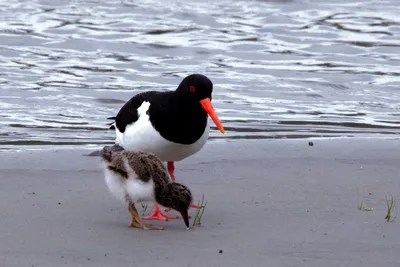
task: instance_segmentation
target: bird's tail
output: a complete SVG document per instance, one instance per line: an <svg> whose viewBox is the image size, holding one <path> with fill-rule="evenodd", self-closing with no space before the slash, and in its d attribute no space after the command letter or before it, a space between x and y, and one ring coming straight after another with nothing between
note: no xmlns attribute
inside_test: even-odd
<svg viewBox="0 0 400 267"><path fill-rule="evenodd" d="M115 121L116 117L111 117L107 118L109 120L113 120L113 122L109 123L106 124L111 126L108 128L110 129L115 129Z"/></svg>

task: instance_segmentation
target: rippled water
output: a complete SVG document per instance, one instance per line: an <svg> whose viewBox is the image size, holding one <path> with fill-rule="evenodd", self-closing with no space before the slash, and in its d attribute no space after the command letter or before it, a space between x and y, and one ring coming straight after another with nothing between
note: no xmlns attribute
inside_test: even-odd
<svg viewBox="0 0 400 267"><path fill-rule="evenodd" d="M106 118L115 114L126 100L138 92L149 90L175 89L183 77L191 73L202 73L208 75L214 83L213 102L227 131L224 136L213 128L211 138L285 138L376 135L387 136L400 133L400 7L397 0L323 1L308 0L278 1L147 1L44 1L38 0L26 1L8 0L0 3L0 146L60 144L96 144L111 143L115 132L108 130Z"/></svg>

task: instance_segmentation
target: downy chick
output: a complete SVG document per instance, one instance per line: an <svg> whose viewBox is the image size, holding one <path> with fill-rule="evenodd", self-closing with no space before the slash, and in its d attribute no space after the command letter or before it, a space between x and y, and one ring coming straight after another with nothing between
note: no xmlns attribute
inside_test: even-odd
<svg viewBox="0 0 400 267"><path fill-rule="evenodd" d="M104 147L101 152L102 164L106 182L109 190L114 196L128 204L128 209L131 215L131 221L128 227L136 227L148 230L151 229L160 230L164 229L163 227L146 224L139 215L135 207L135 203L139 201L154 201L165 207L171 208L177 211L181 214L187 228L189 230L189 220L188 211L193 199L191 192L188 187L180 183L173 182L166 168L159 158L153 154L140 151L133 151L125 150L117 145Z"/></svg>

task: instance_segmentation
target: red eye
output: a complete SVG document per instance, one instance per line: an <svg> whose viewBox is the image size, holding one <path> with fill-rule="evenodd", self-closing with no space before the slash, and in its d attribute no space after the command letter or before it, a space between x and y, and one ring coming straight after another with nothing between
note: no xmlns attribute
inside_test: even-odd
<svg viewBox="0 0 400 267"><path fill-rule="evenodd" d="M189 89L189 91L193 93L194 92L196 92L196 88L194 86L190 86Z"/></svg>

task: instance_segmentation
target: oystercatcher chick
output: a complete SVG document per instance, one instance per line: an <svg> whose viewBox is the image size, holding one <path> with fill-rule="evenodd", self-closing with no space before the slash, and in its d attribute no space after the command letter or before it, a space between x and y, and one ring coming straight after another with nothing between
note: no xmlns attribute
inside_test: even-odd
<svg viewBox="0 0 400 267"><path fill-rule="evenodd" d="M210 116L219 130L224 134L224 129L211 103L213 88L213 84L209 78L200 74L193 74L184 78L175 91L149 91L137 94L124 104L115 117L107 118L114 120L111 124L110 129L115 129L116 135L116 143L128 150L140 150L153 153L163 161L167 161L168 170L174 182L175 181L174 170L174 162L184 159L198 152L205 144L209 136L209 129L208 116ZM169 216L162 213L155 202L153 214L144 219L165 220L178 218L175 216ZM196 204L191 207L198 208Z"/></svg>
<svg viewBox="0 0 400 267"><path fill-rule="evenodd" d="M114 196L128 203L128 210L131 215L131 221L128 226L131 227L136 227L147 230L163 230L164 228L160 226L156 226L144 223L136 210L135 203L139 201L154 201L166 207L172 208L180 213L188 230L189 226L188 210L192 201L192 194L188 187L179 183L173 182L165 165L153 154L140 151L130 151L113 147L104 147L101 152L102 164L106 182L109 190Z"/></svg>

